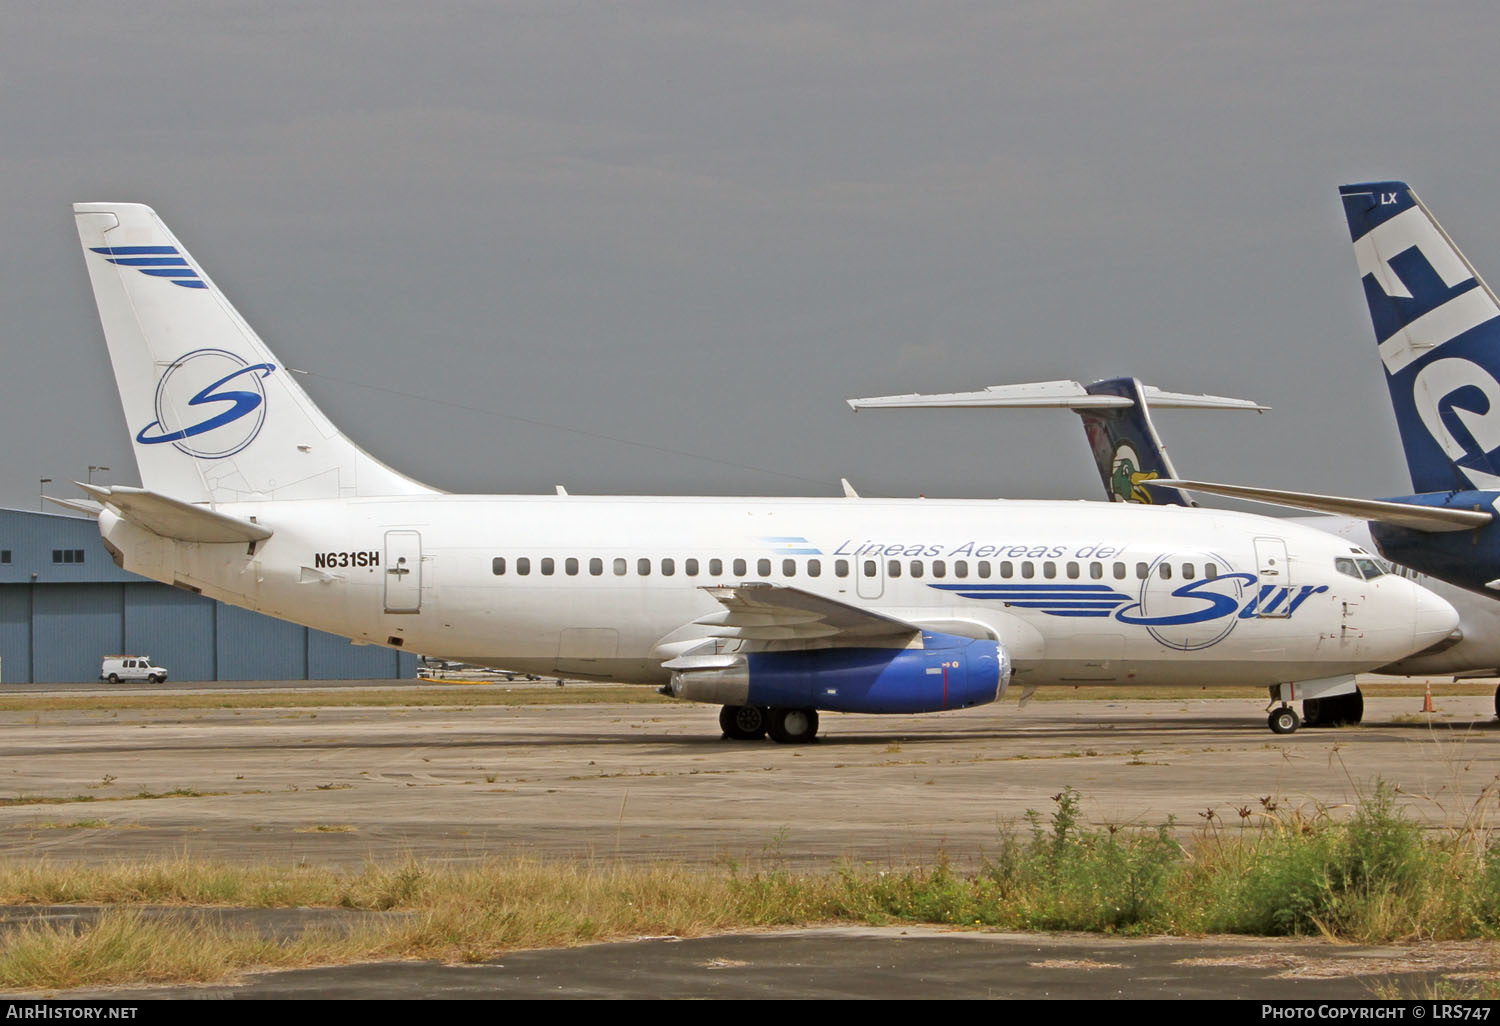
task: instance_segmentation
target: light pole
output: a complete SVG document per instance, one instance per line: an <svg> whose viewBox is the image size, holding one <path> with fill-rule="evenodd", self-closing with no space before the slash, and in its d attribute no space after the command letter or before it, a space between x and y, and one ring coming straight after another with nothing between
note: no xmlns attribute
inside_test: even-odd
<svg viewBox="0 0 1500 1026"><path fill-rule="evenodd" d="M89 465L87 479L88 483L92 484L92 474L96 471L109 471L111 468L107 466L95 465Z"/></svg>
<svg viewBox="0 0 1500 1026"><path fill-rule="evenodd" d="M39 480L39 512L44 511L44 491L45 485L52 482L51 478L41 477Z"/></svg>

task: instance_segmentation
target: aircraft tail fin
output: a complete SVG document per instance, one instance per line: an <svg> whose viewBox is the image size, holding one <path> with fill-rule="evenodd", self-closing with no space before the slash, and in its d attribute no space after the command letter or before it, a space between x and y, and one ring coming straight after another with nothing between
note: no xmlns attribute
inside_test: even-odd
<svg viewBox="0 0 1500 1026"><path fill-rule="evenodd" d="M1402 181L1347 184L1339 190L1414 489L1419 493L1500 488L1500 301L1414 192Z"/></svg>
<svg viewBox="0 0 1500 1026"><path fill-rule="evenodd" d="M120 203L79 203L73 209L142 482L147 491L192 503L431 493L431 489L388 468L351 442L327 419L149 206Z"/></svg>

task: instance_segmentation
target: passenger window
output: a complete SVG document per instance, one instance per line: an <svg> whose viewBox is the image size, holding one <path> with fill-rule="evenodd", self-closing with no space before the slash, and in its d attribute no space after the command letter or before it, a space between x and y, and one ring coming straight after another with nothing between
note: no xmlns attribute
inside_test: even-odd
<svg viewBox="0 0 1500 1026"><path fill-rule="evenodd" d="M686 576L695 577L699 575L699 561L695 558L687 558L684 563L684 572Z"/></svg>
<svg viewBox="0 0 1500 1026"><path fill-rule="evenodd" d="M616 576L625 576L627 572L627 560L622 557L618 557L613 560L613 571Z"/></svg>
<svg viewBox="0 0 1500 1026"><path fill-rule="evenodd" d="M944 578L946 575L946 563L941 560L933 562L932 569L932 575L936 578Z"/></svg>
<svg viewBox="0 0 1500 1026"><path fill-rule="evenodd" d="M1008 561L1003 561L999 564L1000 576L1004 579L1010 579L1014 574L1014 566L1012 562Z"/></svg>
<svg viewBox="0 0 1500 1026"><path fill-rule="evenodd" d="M1216 564L1212 563L1206 563L1204 570L1204 578L1211 580L1217 578L1218 572Z"/></svg>
<svg viewBox="0 0 1500 1026"><path fill-rule="evenodd" d="M673 576L675 573L675 560L671 558L663 558L661 561L661 574L664 576Z"/></svg>
<svg viewBox="0 0 1500 1026"><path fill-rule="evenodd" d="M762 558L757 560L757 575L763 578L769 577L771 573L771 561L767 558Z"/></svg>
<svg viewBox="0 0 1500 1026"><path fill-rule="evenodd" d="M887 576L894 579L901 577L901 563L897 560L888 560Z"/></svg>
<svg viewBox="0 0 1500 1026"><path fill-rule="evenodd" d="M960 560L955 562L954 567L954 577L961 579L965 579L968 575L968 565L967 561Z"/></svg>
<svg viewBox="0 0 1500 1026"><path fill-rule="evenodd" d="M554 574L555 568L555 560L551 557L543 557L540 562L540 570L543 575L550 576Z"/></svg>
<svg viewBox="0 0 1500 1026"><path fill-rule="evenodd" d="M919 578L923 576L924 570L924 565L921 561L913 560L910 565L910 570L912 578Z"/></svg>
<svg viewBox="0 0 1500 1026"><path fill-rule="evenodd" d="M835 560L834 569L835 576L841 578L846 578L849 574L850 565L848 560L842 559Z"/></svg>
<svg viewBox="0 0 1500 1026"><path fill-rule="evenodd" d="M1172 578L1172 569L1169 563L1164 561L1158 565L1159 576L1164 580Z"/></svg>
<svg viewBox="0 0 1500 1026"><path fill-rule="evenodd" d="M603 562L602 558L596 557L592 557L589 561L589 573L594 576L600 576L603 572Z"/></svg>
<svg viewBox="0 0 1500 1026"><path fill-rule="evenodd" d="M1075 562L1070 562L1066 564L1066 574L1069 579L1078 579L1080 576L1080 571L1079 564Z"/></svg>
<svg viewBox="0 0 1500 1026"><path fill-rule="evenodd" d="M1116 561L1113 565L1113 575L1116 580L1124 580L1127 576L1127 567L1125 563Z"/></svg>
<svg viewBox="0 0 1500 1026"><path fill-rule="evenodd" d="M718 558L712 558L709 562L709 575L715 577L722 576L723 572L723 561Z"/></svg>
<svg viewBox="0 0 1500 1026"><path fill-rule="evenodd" d="M1090 577L1095 580L1101 580L1104 576L1104 567L1102 563L1093 561L1090 565Z"/></svg>
<svg viewBox="0 0 1500 1026"><path fill-rule="evenodd" d="M735 558L732 564L732 571L734 576L742 578L746 575L747 569L747 564L745 559L741 558Z"/></svg>
<svg viewBox="0 0 1500 1026"><path fill-rule="evenodd" d="M1194 565L1190 563L1187 563L1182 566L1182 575L1184 579L1191 580L1195 578L1195 569Z"/></svg>
<svg viewBox="0 0 1500 1026"><path fill-rule="evenodd" d="M1054 579L1057 575L1057 567L1053 562L1048 561L1043 564L1043 576L1047 579Z"/></svg>
<svg viewBox="0 0 1500 1026"><path fill-rule="evenodd" d="M787 558L782 561L782 575L785 577L794 577L796 574L796 564L795 559Z"/></svg>
<svg viewBox="0 0 1500 1026"><path fill-rule="evenodd" d="M815 559L809 559L807 566L807 576L816 578L820 576L821 572L821 564L819 560Z"/></svg>
<svg viewBox="0 0 1500 1026"><path fill-rule="evenodd" d="M991 566L990 561L982 560L977 562L977 576L982 579L988 579L991 575Z"/></svg>
<svg viewBox="0 0 1500 1026"><path fill-rule="evenodd" d="M644 577L651 575L651 562L649 558L642 557L637 559L637 574Z"/></svg>
<svg viewBox="0 0 1500 1026"><path fill-rule="evenodd" d="M565 561L565 571L568 576L576 576L579 572L579 560L574 557L568 557Z"/></svg>
<svg viewBox="0 0 1500 1026"><path fill-rule="evenodd" d="M530 559L527 557L518 557L516 561L516 573L519 575L528 575L530 571Z"/></svg>
<svg viewBox="0 0 1500 1026"><path fill-rule="evenodd" d="M1030 561L1025 561L1020 564L1022 579L1032 579L1035 575L1035 571L1034 564Z"/></svg>
<svg viewBox="0 0 1500 1026"><path fill-rule="evenodd" d="M492 559L492 574L499 576L505 574L506 570L506 561L504 557L496 557Z"/></svg>
<svg viewBox="0 0 1500 1026"><path fill-rule="evenodd" d="M1139 561L1136 565L1136 575L1137 579L1144 580L1148 578L1150 569L1149 564Z"/></svg>
<svg viewBox="0 0 1500 1026"><path fill-rule="evenodd" d="M877 562L873 560L865 560L863 567L863 575L867 578L873 578L877 576L878 569Z"/></svg>

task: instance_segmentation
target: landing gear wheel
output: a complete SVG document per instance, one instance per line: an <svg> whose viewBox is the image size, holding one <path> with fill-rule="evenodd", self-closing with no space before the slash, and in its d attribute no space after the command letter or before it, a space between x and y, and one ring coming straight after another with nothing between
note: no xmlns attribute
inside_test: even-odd
<svg viewBox="0 0 1500 1026"><path fill-rule="evenodd" d="M818 728L818 715L816 710L808 708L796 708L790 709L774 708L769 711L768 724L768 732L773 741L784 744L803 744L812 742L815 738Z"/></svg>
<svg viewBox="0 0 1500 1026"><path fill-rule="evenodd" d="M765 737L767 730L767 719L766 710L755 706L741 706L727 705L722 707L719 716L719 721L724 737L733 740L756 740Z"/></svg>
<svg viewBox="0 0 1500 1026"><path fill-rule="evenodd" d="M1282 706L1272 711L1268 718L1268 725L1273 733L1285 735L1293 733L1301 726L1301 721L1295 709L1290 706Z"/></svg>

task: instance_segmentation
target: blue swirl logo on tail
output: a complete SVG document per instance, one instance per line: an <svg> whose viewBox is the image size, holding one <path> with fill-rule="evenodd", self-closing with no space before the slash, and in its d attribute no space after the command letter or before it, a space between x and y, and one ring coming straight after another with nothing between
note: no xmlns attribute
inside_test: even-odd
<svg viewBox="0 0 1500 1026"><path fill-rule="evenodd" d="M135 269L148 276L166 278L176 285L187 288L206 289L207 285L191 267L176 247L167 245L144 246L93 247L91 251L106 256L110 263Z"/></svg>
<svg viewBox="0 0 1500 1026"><path fill-rule="evenodd" d="M142 445L171 444L181 452L202 459L221 459L241 451L255 439L264 423L267 397L261 381L276 369L273 363L250 364L238 355L219 349L200 349L182 356L168 368L159 381L155 398L156 421L143 427L134 438Z"/></svg>

